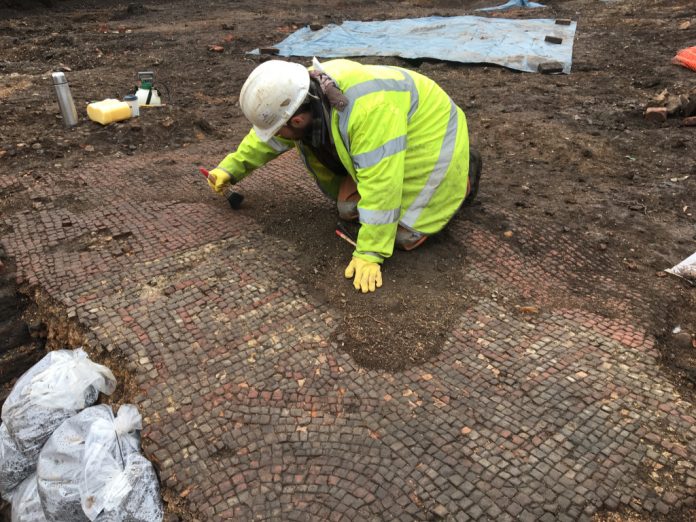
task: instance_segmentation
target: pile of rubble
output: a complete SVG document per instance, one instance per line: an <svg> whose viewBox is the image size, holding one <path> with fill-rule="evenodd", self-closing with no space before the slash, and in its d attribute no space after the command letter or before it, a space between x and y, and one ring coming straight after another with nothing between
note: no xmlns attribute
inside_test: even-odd
<svg viewBox="0 0 696 522"><path fill-rule="evenodd" d="M645 117L647 120L659 123L663 122L670 118L683 117L682 125L687 126L696 126L696 88L692 88L690 92L681 94L677 94L669 93L667 89L659 93L651 102L645 112Z"/></svg>

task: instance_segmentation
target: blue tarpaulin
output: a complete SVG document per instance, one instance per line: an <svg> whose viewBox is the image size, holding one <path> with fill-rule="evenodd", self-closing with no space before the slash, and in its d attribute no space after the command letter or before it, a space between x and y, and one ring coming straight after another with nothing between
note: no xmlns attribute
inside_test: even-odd
<svg viewBox="0 0 696 522"><path fill-rule="evenodd" d="M509 0L508 2L500 6L483 8L476 9L476 11L492 11L505 10L511 8L517 7L526 8L536 8L545 7L544 5L526 0Z"/></svg>
<svg viewBox="0 0 696 522"><path fill-rule="evenodd" d="M314 32L308 27L300 29L275 46L279 51L279 56L314 56L326 58L336 57L397 56L404 58L431 58L466 63L491 63L522 71L535 72L540 63L557 62L561 64L565 74L570 73L572 62L572 51L576 22L561 26L551 19L507 19L470 16L442 17L433 16L422 18L364 22L348 21L338 25L330 25ZM554 37L553 42L561 38L561 43L552 43L545 40L548 35ZM258 48L250 53L258 54Z"/></svg>

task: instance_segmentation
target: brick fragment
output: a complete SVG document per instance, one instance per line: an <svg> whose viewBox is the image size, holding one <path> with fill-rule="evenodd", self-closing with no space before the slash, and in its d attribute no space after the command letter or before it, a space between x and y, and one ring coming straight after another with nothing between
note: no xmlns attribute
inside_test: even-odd
<svg viewBox="0 0 696 522"><path fill-rule="evenodd" d="M666 121L667 117L667 109L663 107L650 107L646 109L644 115L645 119L652 122L658 123Z"/></svg>
<svg viewBox="0 0 696 522"><path fill-rule="evenodd" d="M555 61L547 62L538 64L537 69L538 72L544 74L555 74L563 72L563 64Z"/></svg>
<svg viewBox="0 0 696 522"><path fill-rule="evenodd" d="M551 35L547 35L545 38L545 42L553 44L561 44L564 40L560 37L555 36Z"/></svg>

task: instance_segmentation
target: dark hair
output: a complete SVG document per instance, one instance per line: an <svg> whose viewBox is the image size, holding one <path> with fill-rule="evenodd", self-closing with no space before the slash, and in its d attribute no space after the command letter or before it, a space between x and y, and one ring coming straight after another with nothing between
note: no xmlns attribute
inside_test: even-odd
<svg viewBox="0 0 696 522"><path fill-rule="evenodd" d="M310 83L307 94L304 101L302 103L298 108L293 115L293 117L304 112L308 112L313 110L313 106L312 102L318 99L317 90L320 88L316 80L310 77Z"/></svg>
<svg viewBox="0 0 696 522"><path fill-rule="evenodd" d="M291 118L298 115L311 110L311 105L308 99L305 99L305 100L298 108L291 117Z"/></svg>

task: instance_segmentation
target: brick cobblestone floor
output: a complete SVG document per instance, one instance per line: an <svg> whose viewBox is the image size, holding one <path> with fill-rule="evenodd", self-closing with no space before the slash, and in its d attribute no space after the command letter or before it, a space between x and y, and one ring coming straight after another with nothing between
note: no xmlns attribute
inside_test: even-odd
<svg viewBox="0 0 696 522"><path fill-rule="evenodd" d="M63 305L69 319L84 327L88 349L122 356L137 385L132 398L144 414L143 448L159 469L163 487L185 500L196 519L357 520L588 520L601 508L629 507L643 513L664 514L689 502L696 487L696 425L693 405L683 399L660 370L655 342L636 319L645 306L639 293L603 275L601 260L588 258L561 232L519 234L514 243L464 219L453 222L450 234L467 244L469 259L460 276L475 288L501 288L506 292L484 291L453 327L440 353L428 362L399 373L361 369L330 340L339 318L328 304L320 304L297 283L280 275L291 270L298 253L292 244L265 233L249 213L234 215L194 173L197 160L224 155L224 144L214 143L153 155L121 158L79 169L45 172L40 181L1 174L0 187L14 198L30 198L34 209L4 217L3 246L16 263L19 282L42 291ZM279 192L331 209L290 154L241 183L250 198L269 191L271 177ZM546 303L539 314L511 314L506 294ZM568 285L575 279L591 279L587 288L603 287L601 296Z"/></svg>

